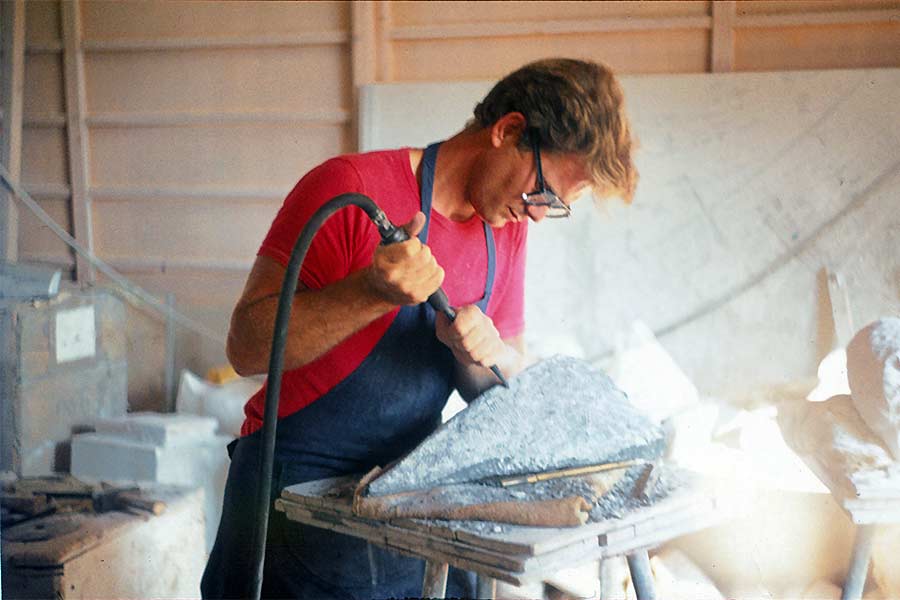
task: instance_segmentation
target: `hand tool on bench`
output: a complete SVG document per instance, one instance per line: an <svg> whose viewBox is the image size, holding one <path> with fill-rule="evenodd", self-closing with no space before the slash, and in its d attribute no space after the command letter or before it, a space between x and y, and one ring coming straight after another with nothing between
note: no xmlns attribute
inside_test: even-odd
<svg viewBox="0 0 900 600"><path fill-rule="evenodd" d="M478 482L503 487L509 487L571 477L576 477L613 470L624 469L647 463L644 459L633 459L584 466L560 469L538 473L509 476L484 478Z"/></svg>

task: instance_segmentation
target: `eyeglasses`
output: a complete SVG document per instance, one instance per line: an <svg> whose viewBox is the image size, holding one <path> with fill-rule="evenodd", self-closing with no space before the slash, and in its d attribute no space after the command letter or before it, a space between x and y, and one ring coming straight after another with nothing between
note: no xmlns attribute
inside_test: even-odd
<svg viewBox="0 0 900 600"><path fill-rule="evenodd" d="M535 159L537 178L536 184L537 186L536 190L529 193L523 193L522 197L523 202L526 206L545 207L549 208L545 216L549 218L566 218L570 216L571 212L571 208L563 202L553 190L546 185L543 176L541 163L539 135L535 132L530 133L532 149Z"/></svg>

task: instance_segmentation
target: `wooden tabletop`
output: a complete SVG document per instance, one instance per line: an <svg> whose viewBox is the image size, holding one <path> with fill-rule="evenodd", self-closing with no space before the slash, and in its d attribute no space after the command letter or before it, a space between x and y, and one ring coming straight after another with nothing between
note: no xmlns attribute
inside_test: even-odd
<svg viewBox="0 0 900 600"><path fill-rule="evenodd" d="M563 568L606 557L623 555L657 546L673 538L720 523L732 514L727 501L702 484L687 485L651 505L628 508L620 517L569 528L524 527L500 523L401 519L378 521L356 517L352 511L352 493L361 476L348 476L303 483L285 488L274 506L291 520L361 538L404 554L444 563L516 585L541 580Z"/></svg>

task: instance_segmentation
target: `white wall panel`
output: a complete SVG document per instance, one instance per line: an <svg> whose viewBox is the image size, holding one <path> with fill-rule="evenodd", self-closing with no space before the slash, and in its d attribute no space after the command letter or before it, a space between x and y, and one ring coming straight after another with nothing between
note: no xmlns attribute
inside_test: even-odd
<svg viewBox="0 0 900 600"><path fill-rule="evenodd" d="M531 229L527 278L527 339L539 356L562 350L598 360L612 350L617 335L638 318L649 324L704 391L729 392L814 374L823 349L819 322L824 300L816 281L823 266L845 274L858 325L900 310L900 215L896 209L900 186L900 162L894 150L900 142L900 70L623 77L629 109L641 145L636 158L643 175L632 207L611 201L595 211L587 200L577 205L571 221L544 222ZM449 120L459 122L483 93L484 83L419 86L415 84L373 85L365 91L366 107L391 107L386 113L361 116L371 148L395 145L407 135L416 145L452 132L444 121L429 127L429 98L458 103ZM399 115L410 125L404 130Z"/></svg>

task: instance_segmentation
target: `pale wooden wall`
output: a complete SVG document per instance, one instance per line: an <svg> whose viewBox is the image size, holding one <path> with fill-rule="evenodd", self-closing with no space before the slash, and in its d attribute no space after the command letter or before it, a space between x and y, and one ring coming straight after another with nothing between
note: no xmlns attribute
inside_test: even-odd
<svg viewBox="0 0 900 600"><path fill-rule="evenodd" d="M356 149L355 88L361 84L382 81L493 79L530 60L555 54L605 61L620 73L681 73L900 66L900 0L770 2L325 2L293 3L36 0L26 3L26 39L22 179L39 203L84 244L153 294L175 293L180 308L225 336L228 316L261 239L287 191L304 172L327 157ZM19 258L55 263L90 281L93 273L32 217L19 210ZM161 383L162 329L158 322L134 318L132 382L151 396ZM181 333L180 362L199 370L223 358L222 344Z"/></svg>

